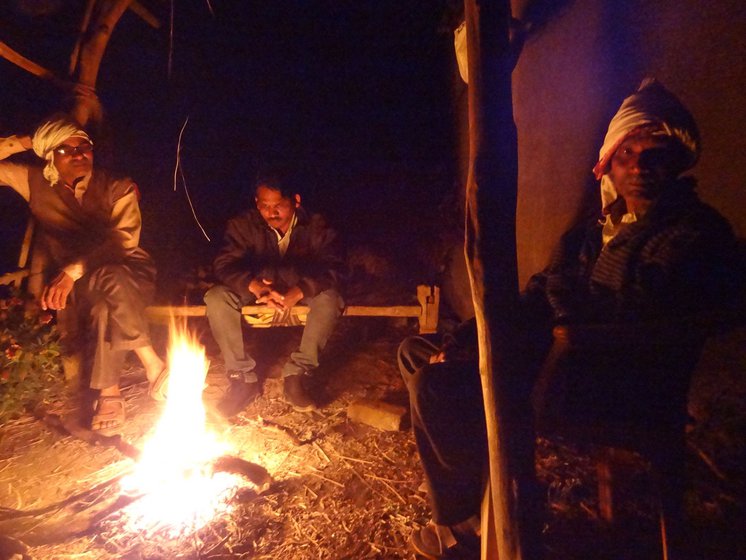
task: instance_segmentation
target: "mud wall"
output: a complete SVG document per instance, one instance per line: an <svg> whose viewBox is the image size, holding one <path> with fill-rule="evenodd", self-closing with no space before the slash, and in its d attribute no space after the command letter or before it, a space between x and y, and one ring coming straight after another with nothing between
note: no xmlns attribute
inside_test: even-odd
<svg viewBox="0 0 746 560"><path fill-rule="evenodd" d="M598 204L597 184L591 174L608 122L625 96L634 91L644 76L654 76L681 98L697 118L703 141L703 156L693 171L700 181L699 195L729 219L739 237L746 237L746 160L743 137L746 128L746 4L739 0L714 0L704 3L693 0L624 1L576 0L554 14L526 44L514 73L514 106L519 142L519 192L517 237L521 286L532 272L542 269L557 239L583 209ZM513 13L520 16L527 12L527 3L516 0Z"/></svg>

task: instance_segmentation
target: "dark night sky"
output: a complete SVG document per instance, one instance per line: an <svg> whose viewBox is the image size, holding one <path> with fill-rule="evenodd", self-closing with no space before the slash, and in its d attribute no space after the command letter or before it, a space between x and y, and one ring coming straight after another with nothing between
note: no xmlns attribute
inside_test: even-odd
<svg viewBox="0 0 746 560"><path fill-rule="evenodd" d="M116 27L100 69L98 85L115 151L112 165L133 176L141 187L144 222L143 245L154 253L161 269L183 269L197 254L209 262L226 218L243 205L258 165L285 164L297 169L308 206L324 212L348 236L363 239L362 230L381 243L406 231L414 217L434 209L454 183L454 119L451 96L453 70L452 37L444 19L446 0L250 1L211 0L212 16L205 1L176 2L171 76L168 72L168 2L145 2L159 13L165 27L154 31L131 13L125 14ZM33 60L64 74L78 15L72 11L47 18L29 18L6 6L0 9L0 38ZM32 128L36 121L57 108L59 92L0 59L0 135ZM178 193L171 191L178 131L188 115L182 150L183 167L197 213L214 242L206 243L193 221L180 184Z"/></svg>

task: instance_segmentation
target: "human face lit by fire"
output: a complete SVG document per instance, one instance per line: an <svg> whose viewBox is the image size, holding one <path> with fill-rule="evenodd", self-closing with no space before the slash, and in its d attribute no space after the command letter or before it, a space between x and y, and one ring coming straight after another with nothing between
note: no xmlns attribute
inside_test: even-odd
<svg viewBox="0 0 746 560"><path fill-rule="evenodd" d="M93 147L89 140L83 137L73 136L64 141L62 144L53 150L54 165L59 173L61 181L65 184L72 187L78 180L83 178L92 171L93 163Z"/></svg>
<svg viewBox="0 0 746 560"><path fill-rule="evenodd" d="M623 141L612 157L609 175L619 196L625 199L629 212L645 212L652 202L658 198L666 186L678 176L681 168L679 160L680 154L673 140L668 136L643 133L629 137Z"/></svg>
<svg viewBox="0 0 746 560"><path fill-rule="evenodd" d="M296 208L300 206L300 195L296 194L291 198L283 197L279 191L273 189L266 185L260 185L256 191L255 203L258 210L265 221L268 225L274 228L284 235L288 230L292 221Z"/></svg>

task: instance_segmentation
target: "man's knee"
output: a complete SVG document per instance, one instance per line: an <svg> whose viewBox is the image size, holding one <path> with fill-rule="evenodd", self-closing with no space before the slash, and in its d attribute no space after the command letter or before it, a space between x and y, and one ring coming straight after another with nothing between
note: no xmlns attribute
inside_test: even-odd
<svg viewBox="0 0 746 560"><path fill-rule="evenodd" d="M340 316L344 308L344 302L339 292L333 289L329 289L321 292L312 298L309 304L315 311L317 310L325 315L331 315L336 317Z"/></svg>
<svg viewBox="0 0 746 560"><path fill-rule="evenodd" d="M131 270L125 265L119 264L108 264L102 266L91 272L90 277L90 287L94 290L101 290L105 291L117 286L121 286L128 282L134 282Z"/></svg>
<svg viewBox="0 0 746 560"><path fill-rule="evenodd" d="M224 306L228 306L234 309L237 305L238 297L227 287L223 285L215 285L206 292L203 299L209 311L211 309L217 309Z"/></svg>

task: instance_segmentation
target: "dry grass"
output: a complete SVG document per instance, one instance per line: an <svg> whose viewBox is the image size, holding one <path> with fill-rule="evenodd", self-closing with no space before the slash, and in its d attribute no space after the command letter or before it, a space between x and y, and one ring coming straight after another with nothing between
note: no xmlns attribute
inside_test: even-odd
<svg viewBox="0 0 746 560"><path fill-rule="evenodd" d="M281 400L281 381L267 378L262 397L229 423L211 416L211 426L236 446L242 458L266 466L275 481L269 490L260 496L247 492L233 499L234 508L203 529L175 539L162 534L133 534L124 530L123 510L112 506L119 496L116 478L131 468L133 462L113 448L96 447L49 430L28 415L2 427L0 446L0 506L0 520L17 510L28 511L67 501L66 505L38 515L0 521L0 534L11 535L29 544L28 554L38 559L317 559L414 559L406 544L412 530L429 520L426 496L419 491L422 476L411 431L383 432L347 421L345 410L350 401L361 397L403 400L406 395L395 366L395 345L408 331L400 324L381 323L386 329L378 332L350 321L331 345L320 412L311 414L294 413ZM692 402L698 424L690 435L695 451L690 458L692 477L689 503L695 549L705 554L692 557L731 560L744 550L742 538L731 525L744 517L743 477L736 462L744 455L744 411L732 397L744 394L742 344L745 332L715 341L696 380ZM588 453L557 442L538 441L537 469L547 496L547 519L544 536L548 559L561 560L588 558L655 558L657 547L655 509L645 464L638 460L631 465L632 475L622 512L623 525L610 532L596 515L595 476ZM129 418L124 438L138 447L157 421L159 405L148 400L141 371L134 366L126 378L129 385L125 393ZM272 351L264 361L264 372L277 372L282 355L298 334L290 331L281 334L265 332L254 337ZM222 370L216 359L204 397L209 406L222 394ZM59 403L52 412L74 415L74 403ZM721 383L728 383L725 412L718 412L717 403L724 399ZM92 523L96 513L109 509L110 513Z"/></svg>

